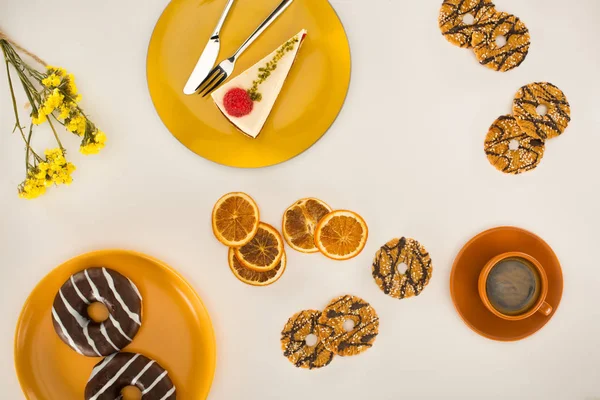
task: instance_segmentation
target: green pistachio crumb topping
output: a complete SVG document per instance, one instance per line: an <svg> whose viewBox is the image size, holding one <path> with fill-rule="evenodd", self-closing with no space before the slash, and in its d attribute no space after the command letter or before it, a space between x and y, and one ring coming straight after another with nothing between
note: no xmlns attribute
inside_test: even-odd
<svg viewBox="0 0 600 400"><path fill-rule="evenodd" d="M282 45L277 51L275 55L272 60L268 62L265 66L259 68L259 74L257 79L253 81L251 89L247 91L252 101L260 102L262 99L262 94L258 90L259 85L266 81L274 70L277 68L278 63L285 54L293 50L294 50L295 46L299 41L298 37L294 37Z"/></svg>

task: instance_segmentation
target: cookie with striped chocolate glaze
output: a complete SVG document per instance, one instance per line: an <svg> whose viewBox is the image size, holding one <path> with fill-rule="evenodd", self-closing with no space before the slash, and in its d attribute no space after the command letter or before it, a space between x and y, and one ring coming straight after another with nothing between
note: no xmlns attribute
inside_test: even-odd
<svg viewBox="0 0 600 400"><path fill-rule="evenodd" d="M293 364L297 367L311 369L326 367L332 360L335 355L325 347L322 342L318 340L313 346L309 345L306 340L309 335L317 335L317 322L322 312L315 310L304 310L295 314L288 320L281 333L281 343L284 356Z"/></svg>
<svg viewBox="0 0 600 400"><path fill-rule="evenodd" d="M485 152L489 162L497 169L505 173L512 174L519 174L536 168L542 160L545 150L545 144L544 140L530 136L523 131L513 116L509 115L505 115L498 118L491 126L486 137L484 145Z"/></svg>
<svg viewBox="0 0 600 400"><path fill-rule="evenodd" d="M519 89L513 101L513 113L517 122L523 131L529 135L543 140L554 138L560 135L564 132L570 121L570 106L565 95L559 88L552 84L547 82L536 82L524 86ZM537 107L541 105L546 106L547 111L544 115L538 114Z"/></svg>
<svg viewBox="0 0 600 400"><path fill-rule="evenodd" d="M383 292L387 295L394 298L401 299L419 295L428 284L431 278L433 269L430 256L424 246L414 239L402 237L393 239L381 247L376 253L372 266L372 274L376 283ZM399 271L398 267L403 264L407 266L406 271Z"/></svg>
<svg viewBox="0 0 600 400"><path fill-rule="evenodd" d="M438 18L438 23L443 36L451 43L460 47L471 47L472 37L473 33L489 24L489 20L496 12L493 3L489 0L445 0L441 6ZM465 22L465 16L472 16L472 23Z"/></svg>
<svg viewBox="0 0 600 400"><path fill-rule="evenodd" d="M54 299L52 310L52 320L54 328L61 340L78 353L90 357L97 357L106 356L121 350L131 342L141 326L142 298L140 292L132 281L113 269L93 267L83 270L73 275L62 285ZM99 323L94 322L88 315L88 306L96 302L102 303L108 309L109 315L106 321Z"/></svg>
<svg viewBox="0 0 600 400"><path fill-rule="evenodd" d="M379 318L373 307L367 302L357 296L345 295L332 300L322 313L318 320L317 330L319 339L327 349L340 356L351 356L359 354L372 347L379 330ZM345 326L348 320L351 321L350 326Z"/></svg>
<svg viewBox="0 0 600 400"><path fill-rule="evenodd" d="M488 23L483 27L473 33L471 43L475 54L480 64L497 71L505 72L513 69L519 66L526 59L530 45L530 34L528 29L524 23L516 16L502 12L497 12L488 19ZM506 43L500 47L495 40L502 35L506 39Z"/></svg>
<svg viewBox="0 0 600 400"><path fill-rule="evenodd" d="M123 352L110 355L104 359L94 367L85 388L84 396L85 400L117 400L122 398L121 391L128 386L135 386L141 391L143 400L176 400L176 388L168 375L168 371L157 362L139 354Z"/></svg>

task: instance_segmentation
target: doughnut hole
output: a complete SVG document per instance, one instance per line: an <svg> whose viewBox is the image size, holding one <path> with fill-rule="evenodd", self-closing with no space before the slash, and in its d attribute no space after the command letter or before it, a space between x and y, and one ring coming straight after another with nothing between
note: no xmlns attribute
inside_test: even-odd
<svg viewBox="0 0 600 400"><path fill-rule="evenodd" d="M135 386L125 386L121 391L122 400L141 400L142 398L142 393L140 389Z"/></svg>
<svg viewBox="0 0 600 400"><path fill-rule="evenodd" d="M99 302L93 302L88 306L87 311L89 318L93 321L97 323L101 323L105 321L109 318L109 311L107 307L103 303Z"/></svg>

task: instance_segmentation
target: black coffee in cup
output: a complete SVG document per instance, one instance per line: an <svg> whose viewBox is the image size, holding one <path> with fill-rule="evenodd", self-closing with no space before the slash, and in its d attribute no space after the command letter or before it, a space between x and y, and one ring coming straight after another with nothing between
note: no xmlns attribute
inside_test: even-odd
<svg viewBox="0 0 600 400"><path fill-rule="evenodd" d="M541 283L537 269L528 261L524 259L516 257L512 257L503 260L497 263L491 270L487 278L486 285L486 291L489 301L496 310L503 314L513 316L525 313L535 305L540 295Z"/></svg>

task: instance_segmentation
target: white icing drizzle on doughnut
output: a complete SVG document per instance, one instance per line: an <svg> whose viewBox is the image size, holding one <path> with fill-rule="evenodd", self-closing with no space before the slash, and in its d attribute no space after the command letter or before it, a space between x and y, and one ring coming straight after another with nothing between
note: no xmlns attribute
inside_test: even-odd
<svg viewBox="0 0 600 400"><path fill-rule="evenodd" d="M103 393L114 384L117 380L127 369L139 356L139 354L135 354L134 357L125 364L107 383L93 396L88 400L97 400L99 396Z"/></svg>
<svg viewBox="0 0 600 400"><path fill-rule="evenodd" d="M102 356L102 355L98 350L95 344L95 343L89 334L88 328L89 326L89 320L83 329L83 332L89 344L93 350L98 356Z"/></svg>
<svg viewBox="0 0 600 400"><path fill-rule="evenodd" d="M76 284L74 280L73 275L71 275L70 280L73 287L76 292L80 298L84 303L89 305L90 303L84 296L79 289Z"/></svg>
<svg viewBox="0 0 600 400"><path fill-rule="evenodd" d="M152 359L139 373L136 377L132 380L131 385L135 385L138 379L140 379L143 375L150 367L151 365L155 363L154 359L153 361Z"/></svg>
<svg viewBox="0 0 600 400"><path fill-rule="evenodd" d="M93 340L89 334L89 330L88 329L90 321L78 313L68 302L64 296L60 288L59 294L64 304L68 311L75 319L79 325L82 329L88 343L94 352L99 356L101 356L101 354L98 350Z"/></svg>
<svg viewBox="0 0 600 400"><path fill-rule="evenodd" d="M115 357L117 353L113 353L113 354L105 358L100 364L93 368L91 375L88 380L88 382L92 380L96 374L100 372L105 366L107 364Z"/></svg>
<svg viewBox="0 0 600 400"><path fill-rule="evenodd" d="M142 392L142 396L146 394L151 391L154 387L155 386L167 375L167 371L166 370L158 377L157 377L155 381L148 387L143 391Z"/></svg>
<svg viewBox="0 0 600 400"><path fill-rule="evenodd" d="M92 294L96 301L101 301L101 297L99 293L98 289L93 282L89 276L87 269L83 271L87 279L92 291Z"/></svg>
<svg viewBox="0 0 600 400"><path fill-rule="evenodd" d="M81 355L84 355L81 351L76 345L73 340L68 333L58 315L58 314L53 306L52 309L52 314L54 319L56 320L60 327L62 332L68 340L69 344L75 351Z"/></svg>
<svg viewBox="0 0 600 400"><path fill-rule="evenodd" d="M106 340L117 352L121 350L112 342L107 333L107 331L104 323L101 323L100 326L100 331Z"/></svg>
<svg viewBox="0 0 600 400"><path fill-rule="evenodd" d="M168 398L170 396L175 392L175 388L174 386L159 400L164 400Z"/></svg>
<svg viewBox="0 0 600 400"><path fill-rule="evenodd" d="M82 329L89 321L78 313L68 302L64 296L62 292L62 289L59 289L59 294L65 306L70 314L74 317Z"/></svg>
<svg viewBox="0 0 600 400"><path fill-rule="evenodd" d="M125 303L123 299L116 289L112 278L103 266L102 271L112 292L115 297L124 310L133 321L139 325L141 325L140 315L132 312Z"/></svg>
<svg viewBox="0 0 600 400"><path fill-rule="evenodd" d="M122 336L126 338L130 343L132 340L122 329L121 325L120 324L112 315L113 314L109 314L109 318L113 324Z"/></svg>
<svg viewBox="0 0 600 400"><path fill-rule="evenodd" d="M127 278L132 287L139 298L141 301L142 299L142 298L141 294L138 289L136 285L128 278Z"/></svg>

